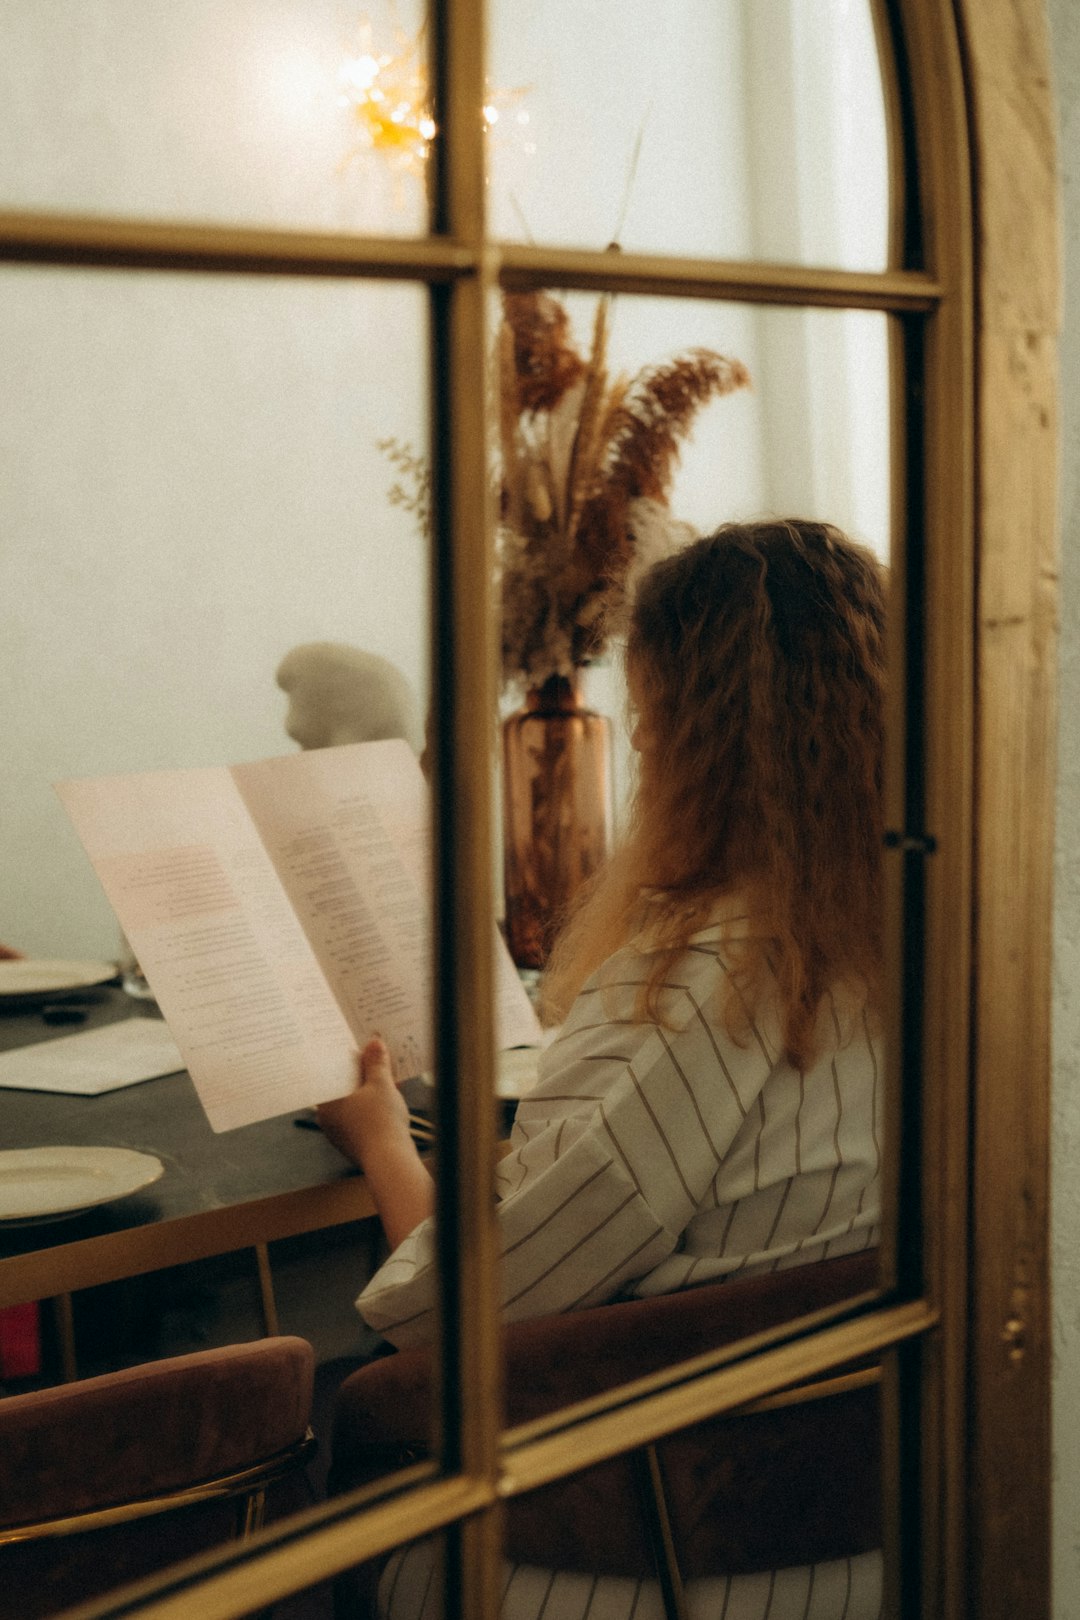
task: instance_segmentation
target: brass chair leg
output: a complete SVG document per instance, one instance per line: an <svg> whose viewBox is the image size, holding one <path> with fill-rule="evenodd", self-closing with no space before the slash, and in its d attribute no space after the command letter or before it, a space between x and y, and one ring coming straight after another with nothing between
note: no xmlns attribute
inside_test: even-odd
<svg viewBox="0 0 1080 1620"><path fill-rule="evenodd" d="M277 1336L280 1330L267 1244L262 1242L254 1245L257 1267L265 1336Z"/></svg>
<svg viewBox="0 0 1080 1620"><path fill-rule="evenodd" d="M245 1540L262 1527L265 1519L266 1497L265 1486L248 1493L238 1504L238 1510L241 1516L238 1532L239 1539Z"/></svg>
<svg viewBox="0 0 1080 1620"><path fill-rule="evenodd" d="M682 1577L678 1562L659 1458L654 1444L649 1444L632 1454L634 1470L667 1620L689 1620Z"/></svg>

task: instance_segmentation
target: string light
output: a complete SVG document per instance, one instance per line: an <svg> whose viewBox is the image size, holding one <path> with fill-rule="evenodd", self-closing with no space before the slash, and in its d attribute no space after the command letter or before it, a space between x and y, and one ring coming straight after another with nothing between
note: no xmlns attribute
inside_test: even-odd
<svg viewBox="0 0 1080 1620"><path fill-rule="evenodd" d="M430 113L426 65L422 55L423 31L412 38L396 29L393 51L377 51L371 23L365 19L358 25L358 52L345 58L340 71L341 91L338 104L349 111L359 131L359 142L346 154L346 162L371 150L387 157L394 167L406 173L422 174L430 145L437 131Z"/></svg>
<svg viewBox="0 0 1080 1620"><path fill-rule="evenodd" d="M378 50L372 24L366 17L358 24L356 49L341 63L339 105L349 113L359 138L345 156L345 164L368 153L379 153L399 174L422 175L437 127L431 115L423 28L413 37L398 28L394 30L392 50ZM525 90L491 90L482 111L485 132L491 133L509 107L519 101ZM514 122L521 131L530 123L528 111L518 110ZM529 142L524 150L534 153L536 144Z"/></svg>

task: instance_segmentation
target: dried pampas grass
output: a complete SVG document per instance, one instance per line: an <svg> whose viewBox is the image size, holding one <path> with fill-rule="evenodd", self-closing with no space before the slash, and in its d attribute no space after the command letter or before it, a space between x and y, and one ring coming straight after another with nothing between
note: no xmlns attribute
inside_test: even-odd
<svg viewBox="0 0 1080 1620"><path fill-rule="evenodd" d="M699 348L626 378L608 376L609 295L599 299L587 359L575 350L567 310L547 292L506 293L497 347L500 457L499 488L499 568L502 605L502 656L504 679L512 686L536 686L555 675L567 675L602 652L609 637L620 630L630 588L643 567L690 536L690 529L672 519L666 504L681 446L699 409L708 401L749 385L749 373L739 361Z"/></svg>

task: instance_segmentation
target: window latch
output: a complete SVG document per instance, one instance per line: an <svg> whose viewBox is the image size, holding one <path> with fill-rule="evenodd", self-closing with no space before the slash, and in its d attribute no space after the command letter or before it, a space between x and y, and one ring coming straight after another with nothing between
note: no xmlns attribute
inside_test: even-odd
<svg viewBox="0 0 1080 1620"><path fill-rule="evenodd" d="M929 834L917 835L891 829L884 832L884 843L887 848L919 853L926 855L933 854L937 848L937 840Z"/></svg>

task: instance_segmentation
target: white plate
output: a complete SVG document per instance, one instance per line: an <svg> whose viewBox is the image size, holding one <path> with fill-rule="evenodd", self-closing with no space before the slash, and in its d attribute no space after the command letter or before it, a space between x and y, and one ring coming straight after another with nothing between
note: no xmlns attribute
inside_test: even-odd
<svg viewBox="0 0 1080 1620"><path fill-rule="evenodd" d="M24 1222L47 1219L77 1212L133 1193L155 1182L162 1175L164 1166L157 1157L124 1148L59 1146L0 1151L0 1222Z"/></svg>
<svg viewBox="0 0 1080 1620"><path fill-rule="evenodd" d="M86 988L106 983L118 977L116 962L27 958L23 959L0 960L0 999L25 1000L45 998L69 991Z"/></svg>
<svg viewBox="0 0 1080 1620"><path fill-rule="evenodd" d="M496 1058L496 1095L503 1100L518 1100L534 1088L537 1082L537 1073L542 1051L539 1047L509 1048L499 1052Z"/></svg>
<svg viewBox="0 0 1080 1620"><path fill-rule="evenodd" d="M544 1047L533 1046L504 1049L496 1053L496 1071L495 1094L501 1100L518 1101L536 1086L538 1077L538 1069ZM432 1072L427 1071L411 1078L422 1082L429 1090L434 1090L434 1078ZM544 1032L546 1046L558 1031Z"/></svg>

